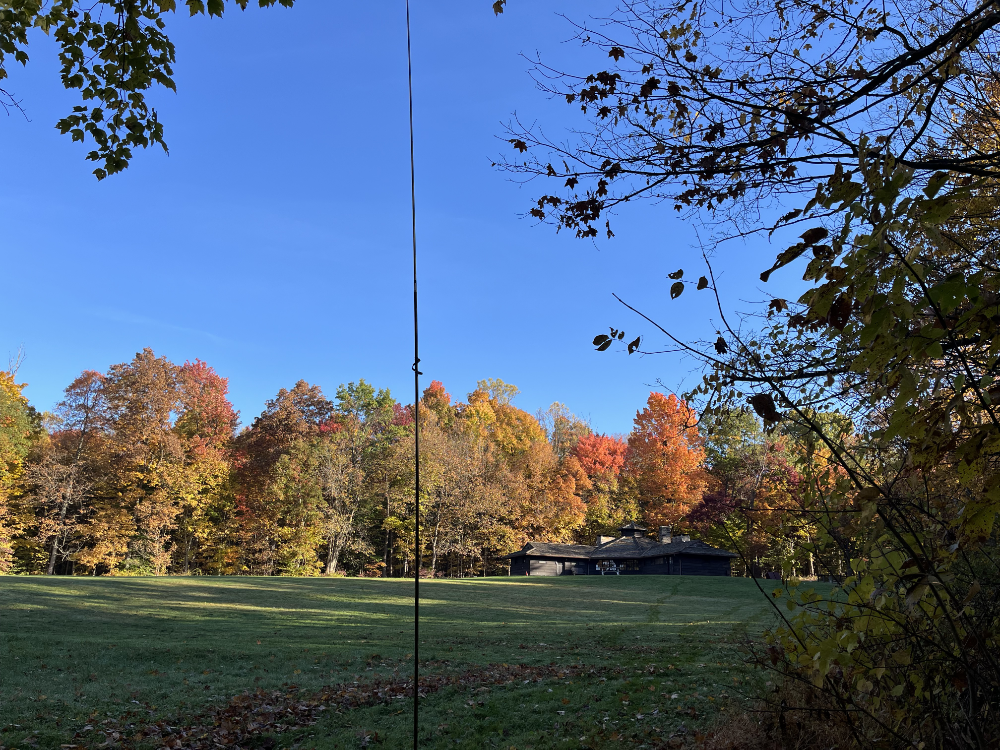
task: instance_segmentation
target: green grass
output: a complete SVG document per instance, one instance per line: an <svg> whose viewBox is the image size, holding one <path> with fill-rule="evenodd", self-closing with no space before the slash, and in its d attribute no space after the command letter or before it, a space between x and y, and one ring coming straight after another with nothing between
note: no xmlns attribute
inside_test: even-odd
<svg viewBox="0 0 1000 750"><path fill-rule="evenodd" d="M248 690L279 690L307 697L325 686L405 679L412 673L412 581L364 579L188 578L74 578L0 577L0 748L98 746L115 727L123 746L150 744L132 734L157 719L175 726ZM452 683L429 691L421 703L422 747L583 748L656 745L656 737L669 737L683 722L689 730L704 727L723 709L739 710L740 695L749 678L731 644L742 629L759 630L771 615L751 580L687 577L567 577L476 579L421 582L421 672ZM408 747L412 722L409 701L396 698L380 705L320 712L317 724L270 732L279 747L325 748ZM503 678L498 685L488 666L506 664Z"/></svg>

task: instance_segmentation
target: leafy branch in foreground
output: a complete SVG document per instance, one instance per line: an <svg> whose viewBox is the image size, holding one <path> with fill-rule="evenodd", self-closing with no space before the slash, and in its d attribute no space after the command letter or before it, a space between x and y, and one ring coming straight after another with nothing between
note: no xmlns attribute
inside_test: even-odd
<svg viewBox="0 0 1000 750"><path fill-rule="evenodd" d="M167 150L162 124L145 97L154 84L176 91L172 66L175 61L175 46L166 34L166 14L177 10L177 0L0 0L0 81L8 77L7 66L10 59L25 66L28 62L29 31L36 28L53 37L59 46L62 84L68 89L78 89L83 103L73 107L72 113L59 121L56 128L76 141L94 140L95 148L86 155L88 160L100 163L94 172L99 180L126 169L132 157L132 149L158 145ZM183 0L190 15L222 16L227 6L226 0ZM0 104L5 110L22 108L13 93L0 89ZM256 0L260 8L278 4L290 8L295 0ZM244 11L251 0L230 0Z"/></svg>
<svg viewBox="0 0 1000 750"><path fill-rule="evenodd" d="M839 169L817 192L819 211L833 209L842 222L827 246L815 246L804 276L813 286L795 303L775 299L759 317L734 322L719 303L720 335L716 342L673 342L705 364L704 381L685 397L709 417L749 406L770 428L800 434L823 458L803 465L827 468L806 473L799 485L801 518L818 524L823 533L815 547L841 545L848 573L841 595L825 600L810 592L776 591L789 605L780 625L767 634L767 646L755 653L763 665L809 685L849 717L859 744L991 748L1000 712L1000 608L1000 573L996 561L1000 487L1000 280L997 265L997 231L1000 209L992 181L939 172L915 185L914 170L889 157L859 161L856 172L865 183L849 190L854 200L835 199L845 179ZM844 432L832 415L849 416L855 429ZM781 710L814 710L805 704Z"/></svg>
<svg viewBox="0 0 1000 750"><path fill-rule="evenodd" d="M608 215L623 203L643 199L665 202L684 212L703 209L747 232L803 219L807 198L840 169L844 202L858 197L845 191L866 188L851 165L892 155L897 163L918 173L943 172L993 178L999 173L995 154L969 133L963 112L981 111L980 126L996 133L995 106L983 111L983 88L992 84L991 65L1000 13L993 2L924 3L901 0L884 4L802 0L711 2L623 2L611 17L577 27L579 40L605 58L607 67L587 73L562 72L538 59L533 77L544 91L578 108L586 123L567 141L551 139L538 127L511 122L506 136L517 153L498 164L519 179L547 179L559 185L537 198L530 215L585 237L596 237L601 226L612 236ZM799 203L777 221L762 218L762 208L785 206L790 198Z"/></svg>
<svg viewBox="0 0 1000 750"><path fill-rule="evenodd" d="M786 694L777 711L833 710L848 723L859 746L994 748L1000 724L1000 576L996 520L1000 512L1000 213L995 52L1000 15L994 4L788 2L626 2L598 28L580 25L580 40L610 57L608 69L585 75L563 74L540 63L534 68L541 87L579 108L588 125L568 142L548 140L540 130L513 123L508 136L522 157L501 163L516 176L558 180L560 188L537 199L532 216L590 238L616 207L644 197L744 234L807 222L801 236L762 269L761 282L789 264L802 264L809 289L797 300L772 299L765 309L736 318L718 304L718 337L713 341L683 342L639 310L632 309L705 367L704 380L685 398L707 418L752 408L770 430L797 434L812 454L797 485L798 514L822 530L815 549L840 548L847 576L839 593L826 601L810 592L775 591L788 604L756 655L760 664L810 688ZM685 288L677 277L669 295L675 300ZM711 265L704 287L716 290Z"/></svg>

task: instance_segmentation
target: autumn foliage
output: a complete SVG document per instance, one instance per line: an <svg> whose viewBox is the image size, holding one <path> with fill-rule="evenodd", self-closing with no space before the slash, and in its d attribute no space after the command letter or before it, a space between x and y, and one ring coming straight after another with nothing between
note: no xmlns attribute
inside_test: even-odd
<svg viewBox="0 0 1000 750"><path fill-rule="evenodd" d="M228 380L200 359L177 365L147 349L103 372L85 370L70 385L45 426L8 372L0 377L0 571L94 574L412 575L415 555L413 479L414 409L363 380L338 386L331 395L304 380L278 392L246 428L228 399ZM480 381L464 402L453 399L440 381L431 381L420 402L422 460L420 565L427 575L480 575L506 572L503 556L530 540L590 544L629 521L692 530L724 547L729 537L767 564L770 552L754 542L782 525L794 500L793 452L776 451L750 503L745 501L755 469L748 453L736 469L708 451L694 411L674 395L651 393L628 436L599 435L561 403L532 414L516 406L517 387L496 379Z"/></svg>
<svg viewBox="0 0 1000 750"><path fill-rule="evenodd" d="M574 456L588 476L594 478L599 478L609 481L617 477L625 463L628 446L626 442L620 439L604 435L589 435L580 439L573 451Z"/></svg>
<svg viewBox="0 0 1000 750"><path fill-rule="evenodd" d="M628 440L628 453L624 471L635 483L638 494L638 501L646 524L651 527L677 524L701 498L707 487L708 478L703 466L705 455L703 448L704 441L697 429L697 415L686 403L672 394L668 396L653 391L649 397L645 408L637 412L634 429Z"/></svg>

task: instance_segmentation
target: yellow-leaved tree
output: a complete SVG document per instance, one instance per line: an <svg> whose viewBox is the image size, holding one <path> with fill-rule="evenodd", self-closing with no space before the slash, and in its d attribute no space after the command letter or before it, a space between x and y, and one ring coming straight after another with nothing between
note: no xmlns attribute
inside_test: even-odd
<svg viewBox="0 0 1000 750"><path fill-rule="evenodd" d="M11 496L16 489L23 474L24 464L32 443L40 433L38 416L22 393L25 384L16 383L14 373L0 370L0 573L9 573L13 565L13 539L21 522L15 516L10 506Z"/></svg>

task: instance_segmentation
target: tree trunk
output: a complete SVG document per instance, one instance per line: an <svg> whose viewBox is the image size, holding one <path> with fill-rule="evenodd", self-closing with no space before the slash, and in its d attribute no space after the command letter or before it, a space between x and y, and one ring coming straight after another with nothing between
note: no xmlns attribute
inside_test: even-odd
<svg viewBox="0 0 1000 750"><path fill-rule="evenodd" d="M434 532L432 539L432 559L430 571L431 578L434 578L436 571L436 566L438 557L439 539L439 533L441 516L440 509L436 516Z"/></svg>
<svg viewBox="0 0 1000 750"><path fill-rule="evenodd" d="M184 567L185 576L190 574L190 567L191 553L193 545L193 534L189 530L185 536Z"/></svg>
<svg viewBox="0 0 1000 750"><path fill-rule="evenodd" d="M394 554L394 539L391 533L388 534L389 540L388 559L386 569L388 577L392 577L394 572L393 564Z"/></svg>
<svg viewBox="0 0 1000 750"><path fill-rule="evenodd" d="M347 520L346 526L346 530L332 535L333 544L332 549L329 549L326 570L326 575L332 575L336 573L339 557L346 543L348 537L352 530L354 517L356 512L357 504L355 504Z"/></svg>
<svg viewBox="0 0 1000 750"><path fill-rule="evenodd" d="M48 563L46 571L47 575L53 575L59 544L59 533L52 536L52 544Z"/></svg>
<svg viewBox="0 0 1000 750"><path fill-rule="evenodd" d="M328 547L327 557L324 571L326 575L332 575L336 568L335 555L335 540L333 534L328 534L327 539Z"/></svg>
<svg viewBox="0 0 1000 750"><path fill-rule="evenodd" d="M383 550L383 561L384 565L383 572L383 577L390 577L391 573L391 562L390 558L391 546L390 540L391 532L386 528ZM391 512L390 501L390 497L388 491L385 492L385 520L388 521Z"/></svg>
<svg viewBox="0 0 1000 750"><path fill-rule="evenodd" d="M328 556L326 575L333 575L336 573L340 555L344 545L344 534L335 535L335 540L331 552Z"/></svg>
<svg viewBox="0 0 1000 750"><path fill-rule="evenodd" d="M47 569L47 575L53 575L56 559L58 555L60 537L62 536L62 529L68 509L69 499L73 489L73 481L71 478L68 489L63 493L60 507L59 524L59 531L53 535L53 539Z"/></svg>

